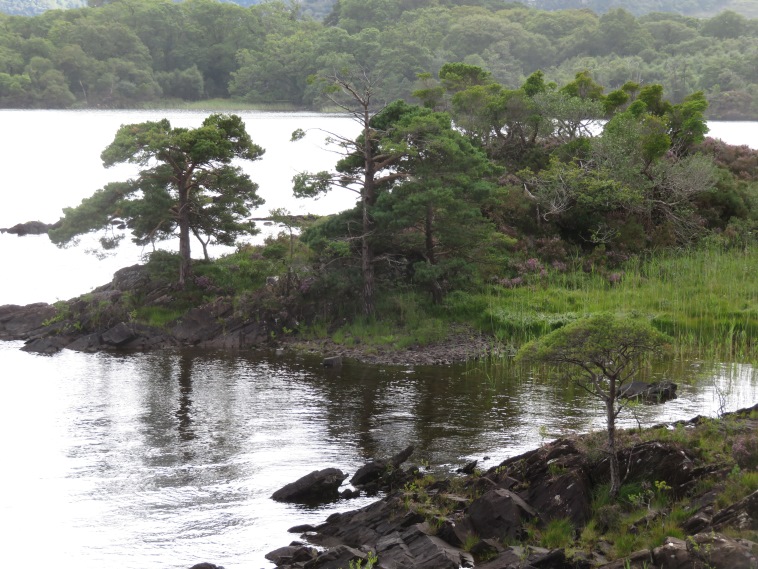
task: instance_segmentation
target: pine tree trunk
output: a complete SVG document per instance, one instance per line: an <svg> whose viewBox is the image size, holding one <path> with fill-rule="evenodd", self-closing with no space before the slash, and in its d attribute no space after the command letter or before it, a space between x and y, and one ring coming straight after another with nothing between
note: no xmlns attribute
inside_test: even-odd
<svg viewBox="0 0 758 569"><path fill-rule="evenodd" d="M180 267L178 285L183 288L186 282L191 277L191 260L190 237L189 206L188 201L188 190L185 188L180 188L179 193L179 210L178 214L179 236Z"/></svg>

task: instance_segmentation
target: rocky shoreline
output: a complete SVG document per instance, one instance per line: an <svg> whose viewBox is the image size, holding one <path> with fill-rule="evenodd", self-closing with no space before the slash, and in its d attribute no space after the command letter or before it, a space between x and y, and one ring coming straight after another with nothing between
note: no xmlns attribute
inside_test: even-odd
<svg viewBox="0 0 758 569"><path fill-rule="evenodd" d="M173 299L172 286L152 281L144 266L137 265L117 271L111 283L63 303L0 306L0 340L21 340L26 342L22 350L51 355L63 349L86 352L109 351L141 351L177 347L192 347L214 349L282 349L328 357L351 358L365 363L389 365L443 365L475 359L493 353L495 345L492 339L471 329L460 327L453 329L446 338L431 345L415 346L403 350L370 347L357 342L350 346L336 344L330 339L308 340L297 335L299 323L294 310L263 308L266 290L242 303L222 296L186 312L178 319L160 327L145 325L134 320L134 298L139 297L141 306L161 308L170 306Z"/></svg>
<svg viewBox="0 0 758 569"><path fill-rule="evenodd" d="M469 474L441 479L424 476L417 466L400 467L410 454L368 464L350 480L357 491L384 492L384 497L361 509L334 514L318 526L296 526L289 530L300 538L266 555L280 569L337 569L351 567L446 569L473 567L484 569L646 569L756 569L758 559L758 489L726 506L719 498L735 469L727 460L710 461L685 443L632 433L626 434L628 445L618 453L627 484L636 484L641 492L598 507L598 496L608 475L608 458L593 450L595 434L560 439L519 456L507 460L483 473L469 465ZM695 433L699 430L740 429L744 436L758 437L758 404L715 421L698 418L674 426ZM613 530L618 537L653 535L647 546L626 552L606 538ZM559 545L549 532L557 523L569 528L570 543ZM331 492L336 492L347 474L328 472ZM360 475L365 469L373 474L367 478ZM656 492L665 493L665 499L656 499ZM677 525L667 523L676 517Z"/></svg>

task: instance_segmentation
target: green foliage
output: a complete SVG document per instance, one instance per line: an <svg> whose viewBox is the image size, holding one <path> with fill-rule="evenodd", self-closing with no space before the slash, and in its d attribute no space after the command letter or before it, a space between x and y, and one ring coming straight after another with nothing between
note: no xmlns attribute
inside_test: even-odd
<svg viewBox="0 0 758 569"><path fill-rule="evenodd" d="M172 128L168 120L122 126L101 156L106 168L121 163L135 163L143 167L137 178L125 182L109 184L76 207L66 209L59 227L49 232L50 240L62 247L79 235L102 229L106 230L105 240L100 240L105 249L117 244L121 236L111 234L115 225L130 229L136 243L144 245L167 239L179 233L181 262L179 269L179 280L182 285L189 273L190 257L190 231L199 240L207 256L206 245L210 243L233 245L238 235L254 233L254 226L247 220L253 208L263 203L257 193L257 187L239 166L231 165L234 159L257 160L264 150L253 143L240 117L236 115L212 114L197 129Z"/></svg>
<svg viewBox="0 0 758 569"><path fill-rule="evenodd" d="M541 539L540 541L542 546L551 549L566 548L573 544L575 537L575 530L570 520L565 518L556 518L548 522L546 526L541 532Z"/></svg>
<svg viewBox="0 0 758 569"><path fill-rule="evenodd" d="M576 95L592 82L608 89L607 110L618 107L625 83L660 84L675 103L681 103L690 90L703 90L721 117L756 116L756 77L752 71L756 37L754 19L758 14L756 0L747 0L716 6L715 0L699 0L697 17L713 16L702 20L678 15L692 9L693 3L682 0L607 3L599 0L538 0L526 8L495 2L450 3L346 0L337 3L321 0L293 4L239 0L239 4L214 1L131 0L127 3L90 0L91 8L51 11L37 17L3 15L4 33L0 41L0 104L7 107L135 107L163 100L181 101L234 96L237 101L319 108L326 102L322 92L306 77L354 65L383 78L384 100L410 100L416 90L429 108L444 109L446 95L497 81L510 90L521 90L527 99L550 90L551 83L565 85ZM29 15L51 8L83 6L82 0L1 0L6 12ZM445 86L425 84L419 89L417 77L435 77L442 69ZM309 17L329 13L323 22ZM593 77L576 78L590 68ZM584 91L599 99L599 89ZM532 75L541 68L545 77Z"/></svg>

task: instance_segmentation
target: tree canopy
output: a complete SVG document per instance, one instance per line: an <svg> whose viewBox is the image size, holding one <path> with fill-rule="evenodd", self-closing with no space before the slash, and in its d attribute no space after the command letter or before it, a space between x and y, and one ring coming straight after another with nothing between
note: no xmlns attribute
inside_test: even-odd
<svg viewBox="0 0 758 569"><path fill-rule="evenodd" d="M191 271L190 233L199 240L207 257L207 243L233 244L239 235L255 233L254 225L249 219L251 210L264 202L257 194L257 185L237 166L231 165L234 159L257 160L265 151L253 143L240 117L236 115L212 114L198 128L173 128L166 119L122 126L101 156L106 167L125 162L137 164L144 167L136 178L107 185L76 207L66 209L58 227L49 233L51 240L60 246L69 243L79 235L100 230L106 231L100 242L105 249L115 247L124 236L113 229L123 228L130 230L136 243L145 245L171 238L178 233L180 254L182 259L178 281L183 286Z"/></svg>
<svg viewBox="0 0 758 569"><path fill-rule="evenodd" d="M606 412L606 423L608 435L608 450L611 478L610 494L615 497L620 487L620 475L615 440L615 422L623 407L619 397L621 387L636 376L648 358L661 353L670 338L655 329L647 322L630 318L623 318L607 314L601 314L589 318L581 319L566 325L541 338L523 346L516 357L520 360L567 368L570 377L603 402Z"/></svg>
<svg viewBox="0 0 758 569"><path fill-rule="evenodd" d="M644 15L633 7L594 3L595 13L569 0L531 4L480 1L428 2L340 0L325 20L314 19L307 3L270 2L237 4L215 0L117 0L99 1L86 8L48 11L36 17L0 15L0 106L28 108L135 107L151 101L234 97L248 102L319 108L327 101L306 77L346 67L361 67L382 80L385 100L412 100L412 93L420 87L418 75L436 77L445 65L480 67L507 90L518 89L534 71L543 70L545 81L565 85L585 70L610 91L618 91L627 83L662 85L666 98L678 104L690 92L702 90L710 102L710 118L757 117L755 62L758 22L729 10L702 19L661 12L662 6ZM708 12L700 1L698 16Z"/></svg>

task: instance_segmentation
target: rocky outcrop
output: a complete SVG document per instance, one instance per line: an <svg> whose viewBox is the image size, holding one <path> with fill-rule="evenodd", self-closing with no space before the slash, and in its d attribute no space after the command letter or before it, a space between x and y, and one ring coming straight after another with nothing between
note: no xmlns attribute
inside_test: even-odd
<svg viewBox="0 0 758 569"><path fill-rule="evenodd" d="M337 499L339 495L339 488L348 475L336 468L328 468L322 470L314 471L287 485L278 490L270 497L274 500L286 502L317 503Z"/></svg>
<svg viewBox="0 0 758 569"><path fill-rule="evenodd" d="M49 230L57 227L60 222L56 222L55 224L47 224L40 221L30 221L23 223L19 223L9 228L0 228L0 233L7 233L14 234L18 236L33 235L47 234Z"/></svg>
<svg viewBox="0 0 758 569"><path fill-rule="evenodd" d="M227 298L218 298L204 305L191 309L173 322L161 327L149 326L135 321L136 308L153 306L158 310L171 306L175 292L170 285L152 280L144 265L134 265L115 272L112 282L79 297L53 305L42 303L23 306L10 305L0 306L0 340L25 340L22 350L50 355L64 349L89 352L123 350L147 350L184 345L212 348L233 348L256 347L270 344L272 335L280 332L282 327L292 323L278 315L270 317L262 310L258 313L253 310L241 311Z"/></svg>
<svg viewBox="0 0 758 569"><path fill-rule="evenodd" d="M658 441L636 442L619 451L619 460L626 482L640 483L641 493L650 481L666 481L666 492L677 498L685 498L695 513L681 525L690 535L685 540L668 537L663 546L640 550L612 562L613 545L600 540L592 551L573 551L507 544L527 539L528 532L545 532L552 521L569 522L577 536L590 520L593 493L608 479L607 458L589 453L593 443L580 437L555 441L540 448L509 459L486 472L430 482L412 468L404 472L405 484L387 489L387 495L364 508L331 515L321 526L297 526L290 531L303 534L301 538L325 549L319 552L298 542L289 548L273 552L269 558L281 569L335 568L366 562L372 554L379 558L372 562L377 569L416 568L545 569L641 569L649 567L668 569L754 569L758 566L758 544L724 535L727 528L758 531L758 491L719 511L715 507L716 491L694 494L703 480L720 480L728 473L719 471L718 463L704 463L680 445ZM670 511L648 508L644 516L628 524L627 533L637 533L666 519ZM733 414L750 420L757 406ZM607 526L620 522L620 510L614 523L609 504ZM603 531L596 516L594 531ZM375 462L390 466L391 458ZM693 429L699 421L695 419L688 425ZM366 473L379 472L372 467ZM399 453L397 460L409 453Z"/></svg>
<svg viewBox="0 0 758 569"><path fill-rule="evenodd" d="M10 305L0 306L0 340L26 340L37 331L43 329L56 314L57 310L54 306L44 303L38 303L24 306Z"/></svg>
<svg viewBox="0 0 758 569"><path fill-rule="evenodd" d="M354 486L371 491L387 490L392 484L392 479L401 465L409 459L415 449L412 445L407 447L395 455L387 459L380 459L372 461L359 468L353 476L350 481Z"/></svg>

